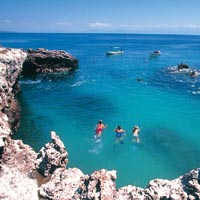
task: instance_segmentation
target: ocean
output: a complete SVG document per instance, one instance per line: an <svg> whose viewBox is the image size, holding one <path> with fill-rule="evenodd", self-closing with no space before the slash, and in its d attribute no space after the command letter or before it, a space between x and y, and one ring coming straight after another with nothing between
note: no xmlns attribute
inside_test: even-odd
<svg viewBox="0 0 200 200"><path fill-rule="evenodd" d="M172 180L200 166L200 77L192 77L185 73L172 73L173 66L183 63L188 64L192 70L200 71L200 36L178 35L115 34L58 34L0 33L0 44L6 47L28 49L45 48L51 50L64 50L78 58L79 62L79 67L75 72L45 76L40 75L32 79L20 78L21 91L18 98L22 108L20 126L14 138L21 139L32 147L37 153L50 139L50 131L54 130L64 143L69 154L69 161L68 168L78 167L86 174L90 174L96 170L104 169L117 171L117 188L130 184L141 187L145 187L151 179L159 178ZM94 139L94 127L100 119L108 126L103 132L100 142ZM123 144L116 144L114 129L119 124L126 132ZM124 51L123 55L105 56L106 51L113 46L121 47ZM133 143L131 129L137 124L140 128L140 143ZM161 55L150 59L150 54L155 50L161 50Z"/></svg>

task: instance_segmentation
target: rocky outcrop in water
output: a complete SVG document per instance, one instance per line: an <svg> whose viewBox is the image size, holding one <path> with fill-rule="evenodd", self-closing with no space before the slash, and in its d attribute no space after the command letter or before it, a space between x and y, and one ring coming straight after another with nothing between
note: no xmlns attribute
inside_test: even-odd
<svg viewBox="0 0 200 200"><path fill-rule="evenodd" d="M181 63L175 66L170 66L166 69L168 69L167 71L171 73L181 74L186 75L191 77L195 77L200 75L200 72L196 69L191 68L190 66L184 63Z"/></svg>
<svg viewBox="0 0 200 200"><path fill-rule="evenodd" d="M0 136L0 199L9 200L59 200L79 200L83 199L88 200L157 200L181 200L179 199L187 200L200 199L200 168L194 170L174 180L167 180L157 179L150 181L146 188L141 188L130 185L116 189L116 182L117 176L115 170L109 171L104 169L96 171L89 175L85 174L78 168L68 168L68 154L63 143L53 130L51 133L51 142L47 143L37 154L30 146L24 144L22 140L13 140L11 136L13 132L12 127L15 123L14 119L17 116L13 107L14 96L19 89L17 81L22 69L22 64L26 57L26 53L20 50L0 48Z"/></svg>
<svg viewBox="0 0 200 200"><path fill-rule="evenodd" d="M189 69L189 66L188 65L184 63L179 63L181 64L178 64L177 68L178 70Z"/></svg>
<svg viewBox="0 0 200 200"><path fill-rule="evenodd" d="M73 70L77 68L78 66L78 59L66 52L61 50L49 50L42 48L36 49L38 50L29 49L25 52L27 52L27 58L23 64L23 68L22 75L25 76L32 76L43 73L59 72L63 72Z"/></svg>

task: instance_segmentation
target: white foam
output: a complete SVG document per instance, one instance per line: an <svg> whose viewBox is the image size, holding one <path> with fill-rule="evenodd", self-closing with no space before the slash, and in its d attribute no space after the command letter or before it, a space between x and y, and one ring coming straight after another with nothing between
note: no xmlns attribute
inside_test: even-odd
<svg viewBox="0 0 200 200"><path fill-rule="evenodd" d="M26 85L27 83L27 85L32 84L37 84L41 82L41 80L34 80L36 81L31 80L21 81L23 80L19 81L20 84L22 84Z"/></svg>

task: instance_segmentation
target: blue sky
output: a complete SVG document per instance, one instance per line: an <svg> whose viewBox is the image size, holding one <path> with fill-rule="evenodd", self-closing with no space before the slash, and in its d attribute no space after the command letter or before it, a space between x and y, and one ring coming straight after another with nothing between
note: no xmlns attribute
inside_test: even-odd
<svg viewBox="0 0 200 200"><path fill-rule="evenodd" d="M0 31L33 32L47 32L64 33L91 32L108 33L112 32L119 33L155 33L190 34L200 34L200 0L0 0Z"/></svg>

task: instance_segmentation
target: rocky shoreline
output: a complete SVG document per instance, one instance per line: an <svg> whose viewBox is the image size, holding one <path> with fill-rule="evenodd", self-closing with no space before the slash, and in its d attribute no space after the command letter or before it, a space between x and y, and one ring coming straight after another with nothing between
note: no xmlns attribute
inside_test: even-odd
<svg viewBox="0 0 200 200"><path fill-rule="evenodd" d="M64 71L72 70L78 67L78 60L64 51L49 51L44 49L24 51L19 49L11 49L0 47L0 140L0 199L11 200L19 199L22 200L75 200L81 199L90 200L126 200L130 199L134 200L167 199L174 200L185 199L200 199L200 168L191 171L184 175L172 180L167 180L157 179L150 181L146 188L142 188L131 185L125 186L117 189L115 182L117 178L117 173L115 170L109 171L104 169L96 171L89 175L85 174L78 168L68 168L68 153L63 143L53 130L51 133L51 141L44 146L37 154L31 147L25 144L20 140L13 140L12 137L18 126L20 118L20 108L15 98L15 96L20 89L18 82L20 74L29 75L40 73ZM29 65L33 71L27 70L23 70L24 65L27 69ZM35 57L37 53L41 57ZM29 72L24 74L24 71ZM44 56L46 53L47 57Z"/></svg>

